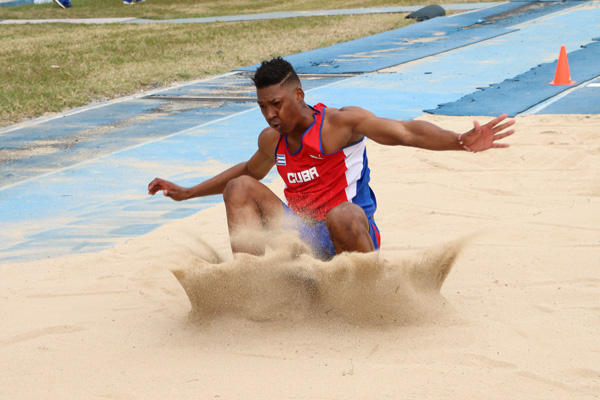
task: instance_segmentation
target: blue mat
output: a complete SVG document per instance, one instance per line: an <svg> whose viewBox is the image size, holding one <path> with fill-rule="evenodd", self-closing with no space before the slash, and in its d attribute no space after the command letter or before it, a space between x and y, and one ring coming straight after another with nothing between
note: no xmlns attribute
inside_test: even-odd
<svg viewBox="0 0 600 400"><path fill-rule="evenodd" d="M44 173L61 169L89 159L94 158L193 127L245 110L255 108L255 103L224 102L219 108L199 108L170 112L160 108L168 102L145 99L131 100L52 120L45 123L2 134L2 148L7 149L20 150L24 156L2 165L0 176L0 186L12 184Z"/></svg>
<svg viewBox="0 0 600 400"><path fill-rule="evenodd" d="M573 6L579 2L549 3L531 9L527 3L517 2L510 2L480 10L448 17L439 17L391 31L327 47L285 57L299 73L331 74L348 73L368 73L437 54L486 40L515 31L512 26ZM248 67L241 68L240 71L255 71L259 65L256 64ZM493 24L487 25L486 19L496 16Z"/></svg>
<svg viewBox="0 0 600 400"><path fill-rule="evenodd" d="M30 4L34 4L34 0L12 0L14 1L0 2L0 7L7 7L25 5Z"/></svg>
<svg viewBox="0 0 600 400"><path fill-rule="evenodd" d="M537 114L600 114L600 86L592 86L585 85L584 87L580 88L553 102L540 110L535 113ZM600 79L596 79L593 83L600 85Z"/></svg>
<svg viewBox="0 0 600 400"><path fill-rule="evenodd" d="M360 73L371 72L452 49L460 47L506 33L505 29L490 28L479 32L475 29L461 31L462 28L482 22L486 18L492 15L513 10L523 6L517 3L505 3L490 8L449 17L439 17L391 31L335 45L285 57L291 63L299 73ZM259 64L239 69L243 71L255 71ZM427 38L433 39L429 41L421 40Z"/></svg>
<svg viewBox="0 0 600 400"><path fill-rule="evenodd" d="M433 114L456 116L478 115L485 116L493 116L505 113L512 117L533 107L559 94L573 86L562 86L548 85L553 79L556 71L557 61L549 63L541 64L525 73L504 81L499 84L495 84L463 97L457 101L439 105L438 108L423 111ZM581 83L592 79L599 75L598 65L600 65L600 42L592 42L578 50L567 54L572 80ZM600 103L598 98L595 103Z"/></svg>

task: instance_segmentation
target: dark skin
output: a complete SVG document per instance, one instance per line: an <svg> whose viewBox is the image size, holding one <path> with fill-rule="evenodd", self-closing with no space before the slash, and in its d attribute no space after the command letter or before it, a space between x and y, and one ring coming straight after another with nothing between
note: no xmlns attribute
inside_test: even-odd
<svg viewBox="0 0 600 400"><path fill-rule="evenodd" d="M153 195L160 191L166 196L178 201L223 193L231 244L233 253L264 254L265 243L260 240L249 240L241 234L246 231L273 230L281 227L284 215L284 208L278 196L260 182L275 165L274 155L280 135L285 136L291 153L300 149L302 136L314 121L313 110L304 102L304 93L299 83L286 85L276 84L257 90L258 103L268 126L259 134L257 150L249 160L236 165L210 179L188 189L159 178L154 179L148 186L149 195ZM483 151L494 148L504 148L510 145L496 142L514 133L510 128L515 120L507 120L507 115L502 115L483 125L474 120L474 128L460 135L424 121L399 121L381 118L362 108L350 106L338 109L327 108L322 130L322 144L324 153L333 153L348 145L366 137L380 144L409 146L432 150L454 150L465 151L464 145L473 152ZM369 252L375 249L368 232L369 227L367 217L360 206L346 202L330 210L325 220L337 254L346 251ZM463 142L464 146L459 143L459 135Z"/></svg>

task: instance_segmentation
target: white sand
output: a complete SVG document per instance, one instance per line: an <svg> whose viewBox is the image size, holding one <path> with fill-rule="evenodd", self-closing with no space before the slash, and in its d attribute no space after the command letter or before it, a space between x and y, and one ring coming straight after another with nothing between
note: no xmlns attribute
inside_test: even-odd
<svg viewBox="0 0 600 400"><path fill-rule="evenodd" d="M508 139L512 148L476 154L456 152L440 153L370 144L369 151L374 189L380 201L376 219L382 232L381 271L373 281L364 266L377 264L372 260L353 268L356 257L339 258L330 265L271 254L265 258L266 269L309 273L308 285L281 290L281 274L262 273L260 280L252 277L260 262L238 263L231 261L223 206L218 206L101 253L0 266L0 315L1 399L249 399L383 399L387 398L444 399L594 399L600 394L600 116L533 116L517 119L517 134ZM212 315L189 320L190 300L170 270L192 267L223 258L228 272L205 289L211 292ZM449 254L435 246L468 237L440 293L422 291L407 272L419 262L426 268L437 263L418 254ZM470 128L472 118L427 117L456 132ZM236 287L246 289L244 283L260 289L235 299ZM346 277L336 284L334 271ZM387 324L372 317L380 312ZM320 290L315 309L314 287ZM285 297L287 293L304 293L299 297Z"/></svg>

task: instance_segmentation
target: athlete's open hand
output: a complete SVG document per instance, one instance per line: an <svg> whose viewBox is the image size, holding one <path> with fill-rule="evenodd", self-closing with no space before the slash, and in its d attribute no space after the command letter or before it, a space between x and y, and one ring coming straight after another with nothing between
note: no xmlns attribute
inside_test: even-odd
<svg viewBox="0 0 600 400"><path fill-rule="evenodd" d="M511 135L515 132L514 129L506 130L516 122L513 119L503 122L507 117L506 113L481 126L478 121L474 121L474 128L471 130L462 134L459 139L465 149L475 152L485 151L491 148L505 148L510 146L506 143L495 143L499 140Z"/></svg>
<svg viewBox="0 0 600 400"><path fill-rule="evenodd" d="M155 178L148 186L148 194L152 195L156 194L160 190L162 189L163 195L171 198L176 201L180 201L185 200L189 198L188 190L185 188L168 181L159 178Z"/></svg>

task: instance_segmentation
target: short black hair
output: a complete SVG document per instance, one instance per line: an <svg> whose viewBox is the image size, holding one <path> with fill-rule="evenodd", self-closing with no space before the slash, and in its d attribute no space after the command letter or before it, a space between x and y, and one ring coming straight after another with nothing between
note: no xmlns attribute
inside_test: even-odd
<svg viewBox="0 0 600 400"><path fill-rule="evenodd" d="M301 82L292 65L281 57L277 57L267 61L262 61L260 66L256 71L254 76L252 79L257 89L261 89L276 84L280 84L283 86L291 84L296 84L301 86Z"/></svg>

